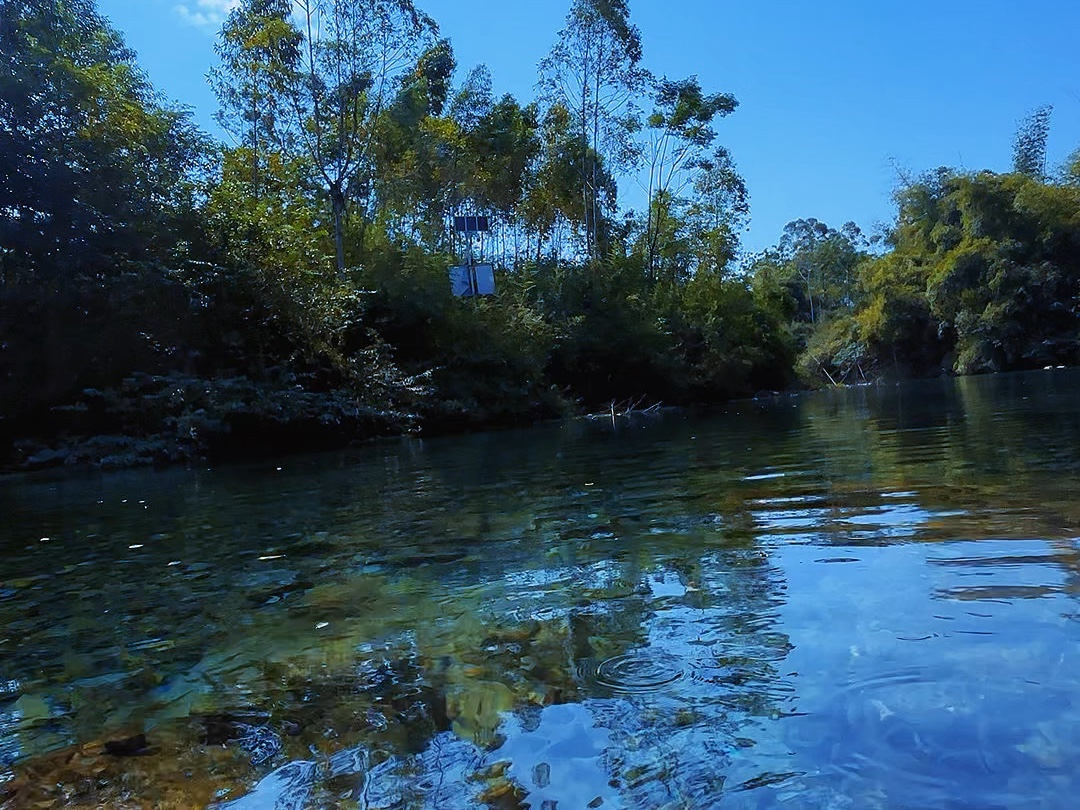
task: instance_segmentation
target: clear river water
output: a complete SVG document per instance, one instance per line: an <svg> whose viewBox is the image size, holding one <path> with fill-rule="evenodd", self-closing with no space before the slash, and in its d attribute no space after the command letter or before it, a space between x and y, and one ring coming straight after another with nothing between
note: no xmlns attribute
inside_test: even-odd
<svg viewBox="0 0 1080 810"><path fill-rule="evenodd" d="M380 442L345 452L208 469L19 475L0 480L0 808L215 808L219 810L315 810L319 808L783 808L993 810L1076 808L1080 782L1080 373L1048 372L860 388L729 404L725 409L628 420L573 423L442 439Z"/></svg>

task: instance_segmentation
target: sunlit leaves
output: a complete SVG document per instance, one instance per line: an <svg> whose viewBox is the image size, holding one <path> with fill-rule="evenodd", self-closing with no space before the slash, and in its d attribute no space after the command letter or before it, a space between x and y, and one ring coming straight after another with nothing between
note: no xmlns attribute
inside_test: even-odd
<svg viewBox="0 0 1080 810"><path fill-rule="evenodd" d="M868 360L921 373L937 371L942 367L962 373L1036 367L1073 358L1078 348L1075 336L1080 317L1080 192L1074 185L1049 183L1023 173L1001 175L985 172L964 174L941 169L902 189L898 196L900 210L892 238L894 252L859 267L862 304L854 318L869 353Z"/></svg>
<svg viewBox="0 0 1080 810"><path fill-rule="evenodd" d="M226 116L245 122L252 132L252 146L256 149L260 122L270 145L294 161L303 156L323 189L333 225L336 272L344 278L348 258L345 233L351 213L360 214L362 227L374 220L379 208L376 187L376 141L383 118L404 85L440 105L453 59L446 44L424 51L436 31L435 23L406 0L299 0L295 8L283 0L246 0L231 13L222 32L222 67L216 82Z"/></svg>
<svg viewBox="0 0 1080 810"><path fill-rule="evenodd" d="M660 200L680 201L686 187L693 187L698 202L695 236L706 246L702 257L714 268L722 267L733 255L736 242L732 225L739 211L745 213L746 189L735 171L727 151L720 147L711 156L708 151L716 137L713 121L734 111L738 102L728 93L705 94L696 76L676 81L665 78L655 81L653 113L647 118L649 141L645 151L648 178L646 190L650 205L647 213L644 245L648 273L655 274L658 270L662 233L670 227L663 219L672 204L657 205Z"/></svg>

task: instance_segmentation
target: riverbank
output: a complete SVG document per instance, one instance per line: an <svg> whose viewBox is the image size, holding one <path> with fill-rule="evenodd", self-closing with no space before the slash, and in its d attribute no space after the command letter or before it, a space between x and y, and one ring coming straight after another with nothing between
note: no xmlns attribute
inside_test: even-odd
<svg viewBox="0 0 1080 810"><path fill-rule="evenodd" d="M246 377L205 379L177 374L163 375L135 374L113 389L85 389L73 403L49 408L36 415L0 420L0 473L33 471L58 467L113 469L195 462L223 463L275 455L337 449L375 438L420 433L436 435L535 423L573 414L573 403L553 394L512 410L433 397L418 390L415 401L378 407L365 403L353 392L341 388L315 392L293 381L257 382Z"/></svg>
<svg viewBox="0 0 1080 810"><path fill-rule="evenodd" d="M302 453L339 450L378 439L412 435L431 437L538 425L548 421L575 418L616 423L636 422L674 410L712 406L734 401L768 399L812 390L797 381L784 390L746 391L721 401L664 401L642 397L603 404L588 402L552 388L528 401L497 403L456 400L419 390L414 401L380 408L363 402L349 390L309 391L299 384L277 385L241 377L207 379L177 374L160 375L134 374L114 388L85 390L73 403L49 408L32 417L0 418L0 475L61 468L113 470L201 463L218 464ZM866 386L888 378L880 377L854 386L834 385L838 388Z"/></svg>

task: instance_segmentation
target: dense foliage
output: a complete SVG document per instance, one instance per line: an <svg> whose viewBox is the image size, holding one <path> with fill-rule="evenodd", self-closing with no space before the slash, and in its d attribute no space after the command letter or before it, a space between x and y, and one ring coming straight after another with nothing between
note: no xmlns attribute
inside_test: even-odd
<svg viewBox="0 0 1080 810"><path fill-rule="evenodd" d="M831 319L815 332L799 365L808 378L817 373L837 379L855 379L867 374L928 375L941 372L962 374L1074 364L1080 359L1080 186L1069 175L1054 183L1020 171L1011 174L961 173L942 169L898 191L899 217L890 235L890 251L878 256L865 256L854 267L848 305L833 310Z"/></svg>
<svg viewBox="0 0 1080 810"><path fill-rule="evenodd" d="M1075 170L1050 180L1044 161L1049 108L1042 108L1017 132L1015 175L939 173L900 190L898 223L883 244L869 241L850 223L837 230L810 218L789 224L778 246L737 265L749 194L715 126L738 107L733 95L703 89L696 77L653 77L641 67L644 43L626 2L572 0L565 25L539 69L541 94L534 102L495 96L486 67L459 71L451 44L412 0L241 0L222 27L212 81L233 146L215 143L151 88L120 36L87 0L0 0L0 463L29 466L90 458L130 462L328 446L374 433L455 428L533 420L618 401L709 402L786 387L795 378L853 382L893 368L915 373L983 371L1074 360L1080 201ZM498 295L485 299L454 298L446 273L469 252L496 265ZM454 214L488 214L494 227L480 239L454 232ZM644 211L617 211L618 188L631 181L648 190Z"/></svg>

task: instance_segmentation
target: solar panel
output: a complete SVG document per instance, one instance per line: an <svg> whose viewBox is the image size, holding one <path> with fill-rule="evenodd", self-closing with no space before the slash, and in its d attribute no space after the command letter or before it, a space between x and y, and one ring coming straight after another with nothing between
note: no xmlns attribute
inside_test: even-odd
<svg viewBox="0 0 1080 810"><path fill-rule="evenodd" d="M489 231L489 218L485 215L469 215L465 216L453 216L455 231L470 233L483 232Z"/></svg>

